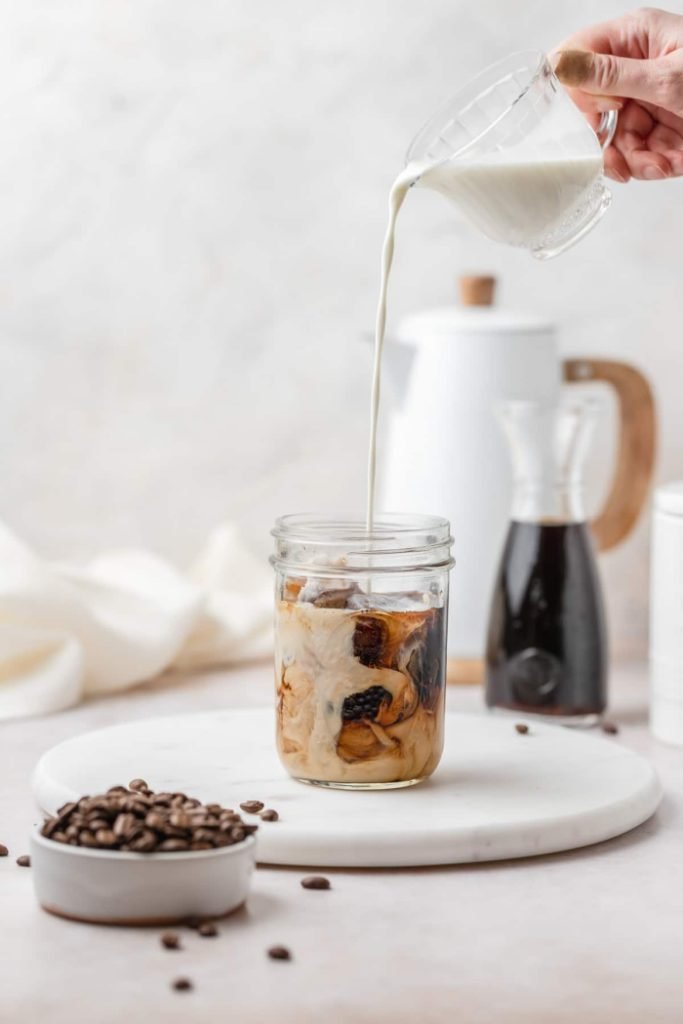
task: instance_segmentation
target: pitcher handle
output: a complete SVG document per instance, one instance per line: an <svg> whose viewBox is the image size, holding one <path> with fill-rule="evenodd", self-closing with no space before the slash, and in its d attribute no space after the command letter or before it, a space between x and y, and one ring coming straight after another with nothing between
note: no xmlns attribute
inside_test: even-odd
<svg viewBox="0 0 683 1024"><path fill-rule="evenodd" d="M618 119L618 112L615 110L610 110L602 113L599 124L595 130L597 137L603 151L606 150L613 140L616 130Z"/></svg>
<svg viewBox="0 0 683 1024"><path fill-rule="evenodd" d="M564 381L581 383L599 381L608 383L616 392L619 410L620 430L615 472L605 506L591 524L592 534L598 550L605 551L619 544L634 528L648 496L654 468L656 452L656 425L655 402L651 386L643 374L633 366L622 362L596 359L572 359L563 362Z"/></svg>

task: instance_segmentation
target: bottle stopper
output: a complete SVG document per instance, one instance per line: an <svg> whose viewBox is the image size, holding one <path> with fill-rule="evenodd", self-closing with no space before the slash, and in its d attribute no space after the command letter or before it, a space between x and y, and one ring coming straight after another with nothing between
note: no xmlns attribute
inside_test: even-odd
<svg viewBox="0 0 683 1024"><path fill-rule="evenodd" d="M484 275L466 275L460 277L458 281L461 305L466 306L489 306L493 305L496 282L495 277Z"/></svg>

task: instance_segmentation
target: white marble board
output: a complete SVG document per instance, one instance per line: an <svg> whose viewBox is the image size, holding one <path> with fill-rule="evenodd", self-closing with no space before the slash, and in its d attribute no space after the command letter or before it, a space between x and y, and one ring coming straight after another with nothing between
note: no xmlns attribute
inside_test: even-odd
<svg viewBox="0 0 683 1024"><path fill-rule="evenodd" d="M233 807L248 799L258 799L280 811L280 822L262 824L258 836L258 859L264 863L329 867L391 867L465 863L529 856L576 848L608 839L638 826L654 812L661 798L660 784L651 763L613 740L544 724L530 723L528 736L516 733L513 719L461 714L447 714L445 753L434 778L410 789L375 792L354 792L320 789L294 782L285 775L274 750L274 716L272 710L250 709L218 711L136 721L84 734L52 748L40 760L34 773L34 792L40 808L49 813L68 800L143 776L155 790L180 790L199 798Z"/></svg>

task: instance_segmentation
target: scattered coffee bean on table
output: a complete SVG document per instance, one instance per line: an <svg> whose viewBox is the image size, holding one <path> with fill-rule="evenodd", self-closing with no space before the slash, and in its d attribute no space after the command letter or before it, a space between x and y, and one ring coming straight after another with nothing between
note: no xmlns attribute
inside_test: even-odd
<svg viewBox="0 0 683 1024"><path fill-rule="evenodd" d="M610 735L617 735L619 731L619 727L615 723L608 721L601 721L601 728L604 733Z"/></svg>
<svg viewBox="0 0 683 1024"><path fill-rule="evenodd" d="M160 940L163 947L168 950L176 950L181 949L179 935L174 932L165 932L160 936Z"/></svg>
<svg viewBox="0 0 683 1024"><path fill-rule="evenodd" d="M8 856L9 851L7 847L3 844L0 844L0 857L4 857Z"/></svg>
<svg viewBox="0 0 683 1024"><path fill-rule="evenodd" d="M271 959L278 960L291 960L291 952L287 947L279 945L268 948L268 955Z"/></svg>
<svg viewBox="0 0 683 1024"><path fill-rule="evenodd" d="M192 981L188 978L184 977L180 977L175 979L172 983L172 988L177 991L188 991L193 989L193 985Z"/></svg>
<svg viewBox="0 0 683 1024"><path fill-rule="evenodd" d="M301 881L301 886L306 889L315 890L328 890L332 887L329 879L323 876L306 876Z"/></svg>
<svg viewBox="0 0 683 1024"><path fill-rule="evenodd" d="M264 809L264 803L257 800L251 800L240 803L240 808L246 813L253 814L257 814Z"/></svg>
<svg viewBox="0 0 683 1024"><path fill-rule="evenodd" d="M16 862L18 866L25 867L30 867L31 863L30 856L28 855L22 855L17 858Z"/></svg>
<svg viewBox="0 0 683 1024"><path fill-rule="evenodd" d="M257 830L257 826L248 824L230 808L223 808L214 803L206 806L182 793L154 793L143 779L133 779L129 787L113 786L103 795L81 797L79 801L63 804L54 816L45 820L41 830L42 835L58 843L104 850L143 853L169 853L208 850L231 846L242 841Z"/></svg>
<svg viewBox="0 0 683 1024"><path fill-rule="evenodd" d="M279 820L279 815L277 811L273 809L265 809L259 815L262 820L272 822Z"/></svg>
<svg viewBox="0 0 683 1024"><path fill-rule="evenodd" d="M516 732L521 735L525 735L529 733L529 726L524 723L516 723L515 728Z"/></svg>
<svg viewBox="0 0 683 1024"><path fill-rule="evenodd" d="M209 921L206 921L199 924L197 928L198 933L203 937L216 937L218 934L218 930L215 924Z"/></svg>

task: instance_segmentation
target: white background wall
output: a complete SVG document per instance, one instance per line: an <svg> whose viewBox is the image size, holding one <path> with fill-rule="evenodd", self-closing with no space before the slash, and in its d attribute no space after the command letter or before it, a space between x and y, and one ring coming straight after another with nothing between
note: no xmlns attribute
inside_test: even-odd
<svg viewBox="0 0 683 1024"><path fill-rule="evenodd" d="M270 521L284 510L362 508L372 325L387 191L412 133L438 103L484 65L516 48L550 48L576 27L626 9L617 2L525 0L350 0L322 3L317 0L3 0L0 10L0 513L14 530L50 556L87 556L102 546L141 542L182 562L191 556L210 526L226 516L239 519L253 543L267 551ZM457 272L491 269L502 277L502 300L558 319L565 352L598 354L636 361L650 373L657 388L662 420L659 478L683 477L683 182L615 186L614 206L597 232L561 260L543 266L464 231L440 196L415 194L404 211L389 320L422 306L450 300ZM648 531L644 523L627 545L603 560L617 651L631 653L645 650Z"/></svg>

